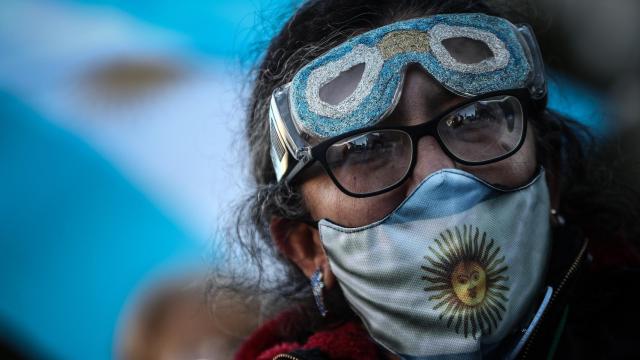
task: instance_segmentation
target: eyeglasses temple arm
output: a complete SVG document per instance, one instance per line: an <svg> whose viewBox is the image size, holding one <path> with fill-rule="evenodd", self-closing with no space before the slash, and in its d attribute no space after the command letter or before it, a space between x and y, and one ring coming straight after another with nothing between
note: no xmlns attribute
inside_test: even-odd
<svg viewBox="0 0 640 360"><path fill-rule="evenodd" d="M311 165L315 160L311 153L310 148L306 147L299 150L298 155L302 155L299 160L294 160L295 164L288 173L287 172L283 178L285 182L289 183L303 170L307 167Z"/></svg>

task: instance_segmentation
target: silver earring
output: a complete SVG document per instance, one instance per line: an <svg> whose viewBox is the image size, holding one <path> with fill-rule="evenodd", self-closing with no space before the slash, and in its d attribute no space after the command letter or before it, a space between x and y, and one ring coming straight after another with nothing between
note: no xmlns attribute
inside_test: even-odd
<svg viewBox="0 0 640 360"><path fill-rule="evenodd" d="M316 304L321 316L326 317L327 311L324 303L323 294L324 283L322 279L323 279L322 270L321 268L317 268L312 275L310 280L313 294L315 299Z"/></svg>
<svg viewBox="0 0 640 360"><path fill-rule="evenodd" d="M565 220L563 216L555 209L551 208L553 209L550 209L551 221L552 225L557 227L565 225Z"/></svg>

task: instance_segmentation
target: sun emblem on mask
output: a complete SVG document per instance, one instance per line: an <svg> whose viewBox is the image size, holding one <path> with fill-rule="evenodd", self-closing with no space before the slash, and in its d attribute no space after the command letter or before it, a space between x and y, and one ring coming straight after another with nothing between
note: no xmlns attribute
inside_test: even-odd
<svg viewBox="0 0 640 360"><path fill-rule="evenodd" d="M494 239L487 240L487 235L476 227L463 225L461 230L457 227L445 230L435 239L436 247L428 246L430 253L425 256L426 262L421 268L427 273L421 278L429 283L424 289L427 293L436 293L427 298L437 302L433 309L440 311L439 319L445 321L448 328L452 328L459 334L463 333L465 337L472 336L487 335L496 329L506 309L504 305L507 301L506 292L510 289L503 283L509 279L506 273L508 266L504 264L505 256L501 256L500 247L496 245Z"/></svg>

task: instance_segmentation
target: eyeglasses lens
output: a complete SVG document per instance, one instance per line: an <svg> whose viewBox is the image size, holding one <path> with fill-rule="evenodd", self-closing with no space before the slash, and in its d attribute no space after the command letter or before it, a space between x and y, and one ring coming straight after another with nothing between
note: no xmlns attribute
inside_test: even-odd
<svg viewBox="0 0 640 360"><path fill-rule="evenodd" d="M326 157L330 170L336 179L344 188L353 193L362 194L374 192L394 185L399 181L403 179L410 167L412 155L411 137L405 132L397 130L383 130L368 132L351 137L338 142L329 147L326 153Z"/></svg>
<svg viewBox="0 0 640 360"><path fill-rule="evenodd" d="M500 96L474 102L448 115L439 122L437 129L439 136L446 147L453 155L462 160L473 163L493 160L512 152L520 142L523 135L523 129L524 119L521 105L517 98L510 96Z"/></svg>

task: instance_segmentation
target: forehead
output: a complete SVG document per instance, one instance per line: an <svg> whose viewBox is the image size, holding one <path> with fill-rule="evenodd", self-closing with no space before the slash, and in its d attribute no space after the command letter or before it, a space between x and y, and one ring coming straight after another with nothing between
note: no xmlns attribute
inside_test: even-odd
<svg viewBox="0 0 640 360"><path fill-rule="evenodd" d="M382 27L353 38L310 63L297 73L290 86L290 101L292 114L300 127L310 134L319 137L329 137L360 128L373 125L390 113L398 102L404 79L405 67L413 63L418 64L446 89L461 96L470 97L494 91L523 87L530 71L530 67L513 25L506 20L482 14L448 14L399 22Z"/></svg>
<svg viewBox="0 0 640 360"><path fill-rule="evenodd" d="M405 73L405 79L402 85L402 95L391 113L379 121L376 125L386 126L393 125L416 125L433 119L447 111L459 106L465 99L452 93L443 87L423 70L419 66L411 64L407 69Z"/></svg>

